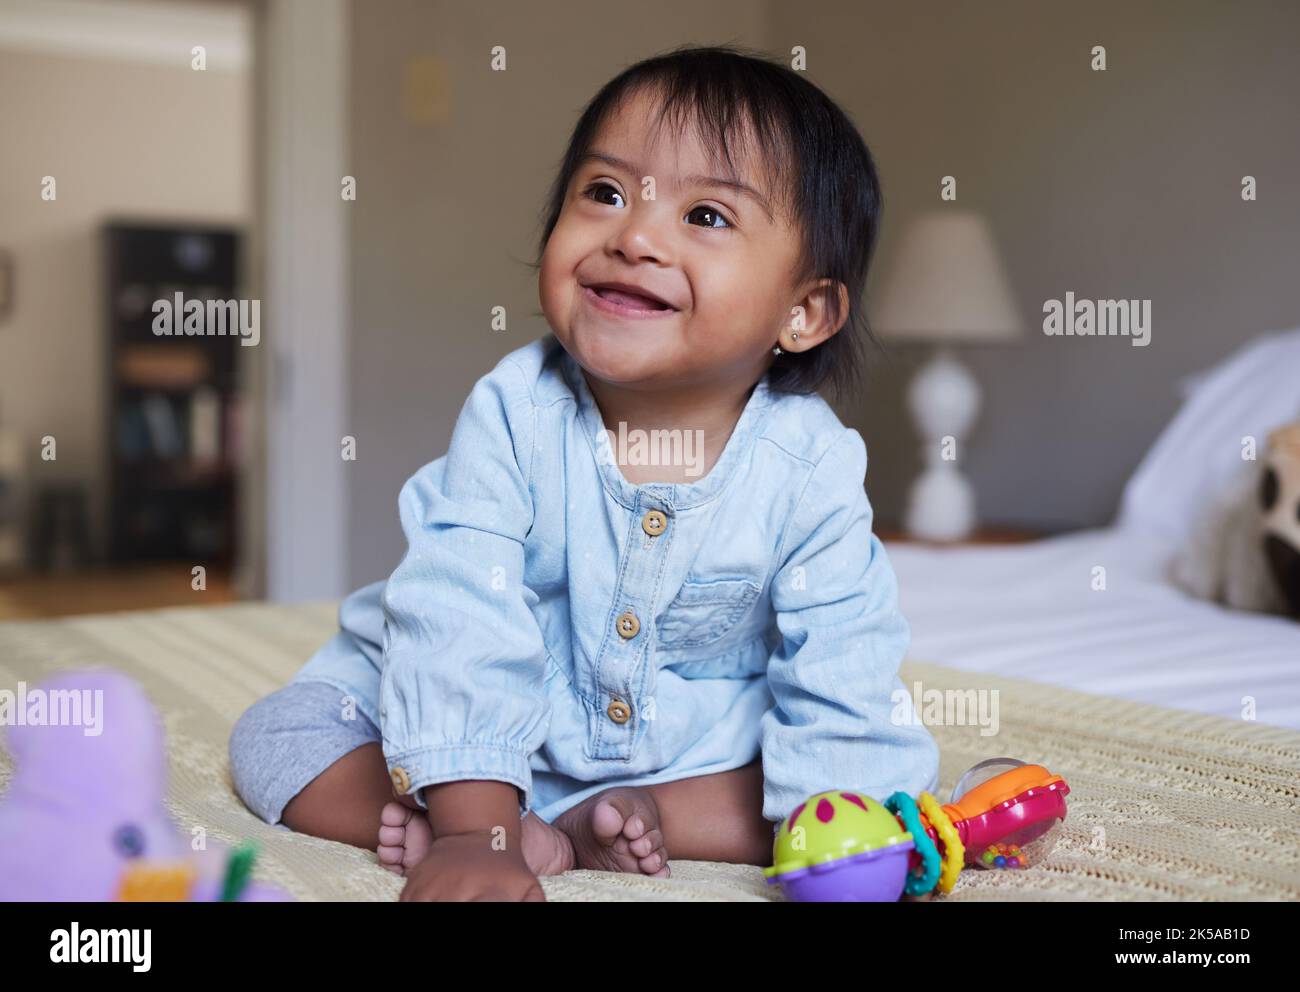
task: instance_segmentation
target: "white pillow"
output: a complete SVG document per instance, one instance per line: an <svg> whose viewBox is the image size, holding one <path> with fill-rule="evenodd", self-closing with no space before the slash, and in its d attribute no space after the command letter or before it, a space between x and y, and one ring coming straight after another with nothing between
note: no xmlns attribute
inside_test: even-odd
<svg viewBox="0 0 1300 992"><path fill-rule="evenodd" d="M1255 437L1258 458L1263 456L1270 431L1300 417L1300 329L1262 335L1229 356L1216 367L1186 377L1180 385L1185 402L1155 442L1124 488L1116 523L1122 529L1135 529L1180 546L1187 542L1204 507L1221 498L1243 472L1242 439L1247 435Z"/></svg>

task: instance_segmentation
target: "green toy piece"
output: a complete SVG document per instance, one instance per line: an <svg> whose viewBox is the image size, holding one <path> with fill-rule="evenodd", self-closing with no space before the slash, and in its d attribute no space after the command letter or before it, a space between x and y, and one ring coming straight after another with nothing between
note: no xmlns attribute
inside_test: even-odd
<svg viewBox="0 0 1300 992"><path fill-rule="evenodd" d="M248 843L231 852L228 860L220 898L222 902L236 902L250 881L257 854L256 844Z"/></svg>

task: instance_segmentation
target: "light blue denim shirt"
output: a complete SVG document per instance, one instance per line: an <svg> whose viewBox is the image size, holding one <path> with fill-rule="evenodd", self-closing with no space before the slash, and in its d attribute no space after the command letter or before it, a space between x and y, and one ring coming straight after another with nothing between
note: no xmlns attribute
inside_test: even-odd
<svg viewBox="0 0 1300 992"><path fill-rule="evenodd" d="M882 799L897 789L913 793L937 788L938 752L930 733L894 695L911 630L898 608L896 577L872 528L872 511L864 489L866 447L820 397L776 393L761 379L714 468L691 483L632 485L619 470L598 408L574 359L549 335L506 356L474 386L460 415L447 454L418 470L400 491L399 510L409 549L392 576L349 595L340 611L341 631L295 676L339 685L381 729L386 762L422 804L419 788L447 781L490 778L518 786L521 806L548 821L604 787L662 782L732 770L762 755L765 817L777 822L815 791L852 788Z"/></svg>

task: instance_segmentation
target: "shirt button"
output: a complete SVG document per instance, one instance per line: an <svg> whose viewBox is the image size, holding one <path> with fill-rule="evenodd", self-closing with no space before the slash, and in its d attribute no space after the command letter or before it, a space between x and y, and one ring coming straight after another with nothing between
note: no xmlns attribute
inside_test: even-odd
<svg viewBox="0 0 1300 992"><path fill-rule="evenodd" d="M662 534L666 530L667 520L665 514L658 510L650 510L643 517L641 524L645 533L651 537L656 537Z"/></svg>
<svg viewBox="0 0 1300 992"><path fill-rule="evenodd" d="M607 714L614 723L622 725L626 723L631 717L631 710L628 704L618 699L613 699L607 708Z"/></svg>
<svg viewBox="0 0 1300 992"><path fill-rule="evenodd" d="M396 766L392 768L390 775L394 789L398 795L406 795L410 789L410 781L408 772L400 766Z"/></svg>
<svg viewBox="0 0 1300 992"><path fill-rule="evenodd" d="M630 608L617 618L616 628L620 636L625 639L630 639L636 636L640 628L639 620Z"/></svg>

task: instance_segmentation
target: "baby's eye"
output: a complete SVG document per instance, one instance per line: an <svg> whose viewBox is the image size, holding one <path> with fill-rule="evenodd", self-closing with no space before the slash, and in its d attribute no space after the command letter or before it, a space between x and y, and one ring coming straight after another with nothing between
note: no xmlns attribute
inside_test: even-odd
<svg viewBox="0 0 1300 992"><path fill-rule="evenodd" d="M599 202L608 203L608 201L600 200L592 196L592 193L601 190L609 190L615 197L622 198L622 194L618 192L618 190L608 183L601 182L597 182L588 186L584 191L583 195L596 200ZM617 204L607 204L611 206Z"/></svg>
<svg viewBox="0 0 1300 992"><path fill-rule="evenodd" d="M701 226L717 229L723 229L731 227L730 223L726 219L718 209L708 206L699 206L691 210L687 216L688 219L702 213L709 216L711 221ZM721 227L714 223L715 219L723 222Z"/></svg>

